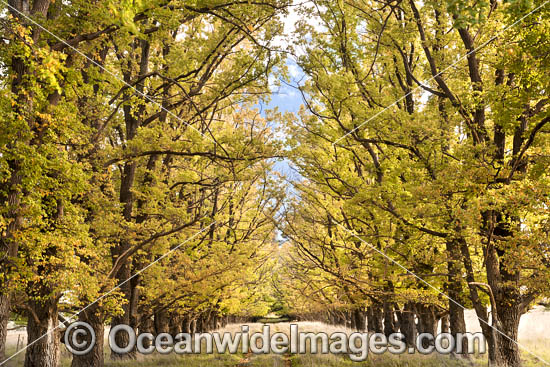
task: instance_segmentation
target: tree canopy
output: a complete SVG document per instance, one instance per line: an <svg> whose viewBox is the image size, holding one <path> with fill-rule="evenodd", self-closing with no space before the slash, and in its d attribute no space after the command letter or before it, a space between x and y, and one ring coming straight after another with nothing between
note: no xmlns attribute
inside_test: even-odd
<svg viewBox="0 0 550 367"><path fill-rule="evenodd" d="M125 324L155 333L205 331L279 309L298 318L308 318L389 334L400 331L411 345L418 332L435 332L440 321L454 334L465 331L464 309L474 308L489 346L490 364L509 367L521 365L517 340L519 319L530 307L550 294L549 183L549 7L545 1L396 1L314 0L301 4L283 0L242 1L93 1L9 0L0 14L0 359L4 360L8 319L14 315L26 317L29 345L25 352L25 366L58 366L60 332L75 319L90 323L101 341L105 325ZM304 76L297 86L304 103L298 113L260 109L273 93L273 79L291 83L287 67L294 62ZM100 342L88 355L73 357L72 366L103 366L103 347ZM289 10L300 18L286 46L280 47ZM282 160L298 174L296 180L285 177L275 165ZM136 357L134 353L110 355L114 359Z"/></svg>

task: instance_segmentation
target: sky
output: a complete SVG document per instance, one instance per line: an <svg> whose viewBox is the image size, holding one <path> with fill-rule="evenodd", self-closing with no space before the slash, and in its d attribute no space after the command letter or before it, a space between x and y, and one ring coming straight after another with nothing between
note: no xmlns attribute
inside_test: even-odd
<svg viewBox="0 0 550 367"><path fill-rule="evenodd" d="M286 82L281 81L279 85L274 85L270 82L271 88L271 100L267 103L261 103L260 108L264 117L266 109L272 109L277 108L282 113L286 112L297 113L303 102L302 96L300 92L296 87L303 78L303 73L293 60L287 58L287 65L289 68L289 73L291 78L290 82L286 81ZM285 175L289 179L297 179L296 172L291 169L288 161L286 160L275 162L274 169L278 172Z"/></svg>
<svg viewBox="0 0 550 367"><path fill-rule="evenodd" d="M290 80L280 80L277 84L274 76L270 78L271 100L267 103L260 103L259 107L261 112L265 116L265 110L277 108L282 113L286 112L297 113L303 103L303 99L301 93L297 88L298 85L303 85L305 78L305 74L297 64L294 58L287 54L286 64ZM298 6L307 6L307 3L299 3L300 0L294 0L293 6L289 7L288 12L282 18L284 25L284 35L272 40L271 46L277 49L283 50L287 50L290 42L294 35L295 23L300 20L300 16L296 10ZM276 163L274 168L278 172L287 176L287 179L296 180L300 178L298 174L292 170L287 159ZM314 19L309 19L309 23L317 27L319 26L318 22ZM297 52L301 52L298 48Z"/></svg>

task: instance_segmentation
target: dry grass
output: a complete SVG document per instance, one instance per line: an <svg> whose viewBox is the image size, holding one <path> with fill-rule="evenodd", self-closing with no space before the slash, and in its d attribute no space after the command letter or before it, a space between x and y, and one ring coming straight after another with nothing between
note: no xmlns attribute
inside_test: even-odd
<svg viewBox="0 0 550 367"><path fill-rule="evenodd" d="M347 355L298 354L294 355L283 355L271 354L265 355L215 354L186 355L180 356L173 354L165 356L154 355L150 356L141 356L137 361L111 362L106 354L106 367L138 367L149 366L172 367L223 367L227 366L252 367L260 366L287 367L369 367L373 366L382 367L447 367L486 366L486 356L475 356L469 361L458 360L447 356L435 355L424 356L416 354L393 355L389 353L378 355L370 354L367 360L363 362L352 362ZM529 313L522 318L522 324L520 328L520 344L529 350L546 360L550 362L550 338L543 333L550 328L550 312L544 312L537 310ZM329 334L337 331L351 333L351 329L342 328L315 322L299 322L299 330L303 332L325 332ZM524 351L522 355L525 367L537 367L544 364ZM271 332L289 332L290 323L271 324ZM22 353L9 362L6 367L23 366L24 353ZM475 318L467 314L468 330L475 331L479 326ZM62 367L70 367L70 356L62 345ZM263 323L248 324L250 334L262 330ZM241 325L229 325L221 331L235 332L240 331ZM11 345L8 349L8 355L15 352L15 347Z"/></svg>

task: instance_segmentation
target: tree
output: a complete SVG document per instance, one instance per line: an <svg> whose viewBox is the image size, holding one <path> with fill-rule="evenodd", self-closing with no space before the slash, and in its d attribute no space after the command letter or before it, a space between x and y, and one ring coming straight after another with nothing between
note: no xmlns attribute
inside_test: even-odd
<svg viewBox="0 0 550 367"><path fill-rule="evenodd" d="M268 93L267 78L281 59L270 51L269 40L281 30L276 15L285 9L286 2L169 4L165 1L113 3L25 1L9 3L9 15L3 19L3 39L9 47L2 50L2 64L6 72L2 103L9 118L2 129L3 205L1 332L3 352L9 309L24 306L29 308L29 342L34 344L27 349L27 365L57 365L59 313L71 315L88 305L77 317L92 324L101 340L105 319L139 325L140 277L134 277L108 298L92 301L126 279L169 246L188 237L201 228L211 228L194 246L216 243L215 234L235 231L235 217L244 206L255 204L271 184L264 183L264 192L256 191L270 165L263 162L273 157L278 145L267 143L272 131L250 108ZM272 198L264 198L258 211L242 239L262 248L269 240L247 239L265 225ZM99 345L88 355L74 358L73 365L103 365L103 354ZM232 184L234 193L243 190L243 201L231 209L226 191ZM226 249L216 247L215 254Z"/></svg>
<svg viewBox="0 0 550 367"><path fill-rule="evenodd" d="M365 4L323 1L303 10L310 16L316 15L324 25L320 31L302 24L302 46L308 53L298 61L309 78L303 88L308 114L305 110L298 124L292 124L289 130L300 174L307 178L301 200L311 202L322 212L330 212L330 220L347 229L350 242L356 236L438 286L438 279L461 305L467 296L481 321L483 331L489 343L489 360L494 365L518 366L520 362L516 340L519 318L535 298L548 293L543 280L548 271L545 221L541 216L548 199L537 192L546 186L546 179L537 168L544 160L539 153L549 149L541 134L547 127L546 75L541 64L535 63L532 68L519 63L545 47L546 39L539 28L546 10L542 8L521 18L530 11L518 3L459 4L406 2ZM450 300L448 307L455 331L464 327L458 304ZM492 322L487 317L486 304L491 302ZM515 22L516 27L504 32L505 27Z"/></svg>

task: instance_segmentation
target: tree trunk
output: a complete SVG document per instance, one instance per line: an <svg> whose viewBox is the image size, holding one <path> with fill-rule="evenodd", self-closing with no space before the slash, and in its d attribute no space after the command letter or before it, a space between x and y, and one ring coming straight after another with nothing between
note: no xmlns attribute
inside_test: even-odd
<svg viewBox="0 0 550 367"><path fill-rule="evenodd" d="M154 316L154 322L155 328L157 335L161 333L168 333L170 329L170 319L169 319L167 311L163 310L163 311L156 312Z"/></svg>
<svg viewBox="0 0 550 367"><path fill-rule="evenodd" d="M18 187L21 183L20 164L12 160L8 164L12 173L7 187L2 187L2 191L7 190L7 196L2 198L6 205L10 208L6 214L5 219L8 223L5 233L0 235L0 361L5 359L5 349L7 334L7 324L9 320L11 308L10 276L14 268L13 259L16 259L19 249L18 243L14 237L14 233L18 231L21 225L22 217L18 209L20 202L20 193Z"/></svg>
<svg viewBox="0 0 550 367"><path fill-rule="evenodd" d="M191 333L191 322L192 320L189 314L188 314L183 318L182 327L182 332L185 333Z"/></svg>
<svg viewBox="0 0 550 367"><path fill-rule="evenodd" d="M435 336L437 332L437 325L435 311L435 306L431 305L426 305L419 303L416 306L418 320L418 333L428 333ZM423 341L423 347L426 348L428 347L430 343L428 339L424 338Z"/></svg>
<svg viewBox="0 0 550 367"><path fill-rule="evenodd" d="M365 312L360 308L354 309L354 313L356 328L358 331L362 332L366 331L366 317Z"/></svg>
<svg viewBox="0 0 550 367"><path fill-rule="evenodd" d="M450 333L450 326L449 315L445 315L441 317L441 333Z"/></svg>
<svg viewBox="0 0 550 367"><path fill-rule="evenodd" d="M464 334L466 331L466 326L464 316L464 311L462 308L458 307L452 302L448 305L450 306L449 323L450 332L456 340L457 334ZM462 356L469 359L469 355L467 354L468 346L468 342L467 338L462 338L462 352L463 350Z"/></svg>
<svg viewBox="0 0 550 367"><path fill-rule="evenodd" d="M520 318L529 302L523 299L519 288L515 285L520 279L520 274L515 266L510 267L507 263L504 251L495 246L487 250L486 267L488 285L492 291L495 303L492 308L496 328L503 333L500 333L495 330L491 330L494 336L494 343L495 351L493 355L495 366L512 367L521 367L521 360L517 343ZM496 213L495 216L497 224L494 230L495 235L504 238L508 238L512 236L513 232L503 218L502 213Z"/></svg>
<svg viewBox="0 0 550 367"><path fill-rule="evenodd" d="M401 332L405 337L406 344L410 346L415 346L417 331L416 332L415 313L415 308L413 302L407 302L403 308L401 320Z"/></svg>
<svg viewBox="0 0 550 367"><path fill-rule="evenodd" d="M496 320L495 327L503 333L501 334L495 330L491 330L494 336L494 345L495 351L493 354L495 366L510 367L521 367L521 362L519 350L517 343L520 317L524 311L522 305L522 297L519 289L510 284L519 279L519 273L510 273L503 262L497 258L497 251L493 249L489 254L486 262L487 270L487 278L489 285L493 291L496 304L494 310Z"/></svg>
<svg viewBox="0 0 550 367"><path fill-rule="evenodd" d="M341 325L345 327L346 325L346 320L343 312L342 311L338 311L337 318L337 325Z"/></svg>
<svg viewBox="0 0 550 367"><path fill-rule="evenodd" d="M93 328L96 337L96 341L91 351L84 355L73 355L71 367L104 367L104 317L100 310L98 305L95 304L79 314L79 320L88 324Z"/></svg>
<svg viewBox="0 0 550 367"><path fill-rule="evenodd" d="M143 319L142 318L139 328L139 333L150 333L154 335L155 334L155 330L154 323L151 317L147 317ZM146 337L143 341L144 348L148 349L150 345L151 347L151 340L147 338Z"/></svg>
<svg viewBox="0 0 550 367"><path fill-rule="evenodd" d="M19 245L14 235L21 227L23 218L21 212L21 197L25 196L28 190L22 183L22 162L17 159L9 159L7 163L10 172L8 180L3 179L3 184L0 188L0 203L7 208L7 212L3 213L3 218L7 226L0 234L0 361L5 360L5 349L7 334L7 325L10 315L10 278L13 268L13 259L17 258ZM32 90L28 88L27 76L29 75L29 67L24 57L13 55L11 59L11 70L7 71L8 80L11 79L11 91L17 100L12 111L21 118L28 118L29 112L33 112L33 97ZM21 19L21 14L46 16L50 4L50 0L46 0L29 7L29 1L10 1L11 8L7 10L16 19ZM38 40L41 30L37 27L33 27L32 34L33 44L38 44ZM22 140L22 137L18 137L16 142L22 145L33 145L32 139ZM5 144L9 151L14 148L13 142ZM53 105L58 102L54 98L49 101ZM44 133L47 129L40 125L39 129ZM29 22L23 21L20 25L29 26ZM32 122L27 120L27 124L36 124L36 120Z"/></svg>
<svg viewBox="0 0 550 367"><path fill-rule="evenodd" d="M447 255L449 258L447 265L448 269L448 276L447 291L450 299L449 302L449 326L451 335L457 340L457 334L466 332L466 326L464 316L464 310L462 306L464 305L462 272L463 268L461 264L461 253L460 244L455 238L446 242ZM467 353L468 347L468 342L467 338L462 338L462 351L461 355L466 358L470 358Z"/></svg>
<svg viewBox="0 0 550 367"><path fill-rule="evenodd" d="M383 303L384 321L384 334L388 337L392 334L396 332L394 324L394 316L393 307L391 303L386 301Z"/></svg>
<svg viewBox="0 0 550 367"><path fill-rule="evenodd" d="M228 325L229 321L229 317L226 315L225 314L222 318L222 328L224 328Z"/></svg>
<svg viewBox="0 0 550 367"><path fill-rule="evenodd" d="M170 318L169 323L169 331L172 336L174 336L182 332L182 327L181 318L178 316L174 316Z"/></svg>
<svg viewBox="0 0 550 367"><path fill-rule="evenodd" d="M200 333L201 333L204 331L203 326L203 321L204 317L203 314L200 314L196 319L195 328L195 332Z"/></svg>
<svg viewBox="0 0 550 367"><path fill-rule="evenodd" d="M10 297L8 293L0 295L0 361L2 361L6 358L5 352L5 348L6 344L8 323L10 314Z"/></svg>
<svg viewBox="0 0 550 367"><path fill-rule="evenodd" d="M383 332L382 316L383 316L381 308L379 304L374 304L367 308L367 328L369 332L379 333Z"/></svg>
<svg viewBox="0 0 550 367"><path fill-rule="evenodd" d="M204 315L203 324L203 329L204 332L208 332L211 330L211 326L212 318L213 311L206 311Z"/></svg>
<svg viewBox="0 0 550 367"><path fill-rule="evenodd" d="M497 351L498 356L496 361L503 367L518 367L522 366L518 345L513 341L517 341L518 337L518 330L521 313L519 312L518 307L509 307L507 308L501 308L500 312L498 313L499 319L498 329L508 337L506 337L495 331L494 333L496 341Z"/></svg>
<svg viewBox="0 0 550 367"><path fill-rule="evenodd" d="M348 311L347 313L346 311L347 318L346 316L347 322L347 323L352 330L356 330L357 328L355 315L354 311Z"/></svg>
<svg viewBox="0 0 550 367"><path fill-rule="evenodd" d="M220 328L221 326L220 319L217 313L213 311L213 315L211 317L211 324L210 329L212 330L216 330Z"/></svg>
<svg viewBox="0 0 550 367"><path fill-rule="evenodd" d="M120 288L128 302L123 305L123 315L113 316L111 324L111 328L121 324L130 325L130 311L132 294L130 282L125 282ZM131 277L130 265L126 263L122 265L117 275L117 283L120 283ZM123 348L127 346L129 342L129 338L126 332L120 331L115 336L115 342L119 347ZM135 350L125 354L119 354L114 351L111 351L110 358L114 360L127 359L135 359L136 355Z"/></svg>
<svg viewBox="0 0 550 367"><path fill-rule="evenodd" d="M494 331L489 325L490 320L489 320L486 307L483 304L480 298L477 287L474 285L475 281L473 266L468 246L466 242L462 237L459 240L460 247L464 268L466 271L466 278L468 283L469 297L476 312L476 315L480 321L480 324L482 331L487 343L489 366L498 366L500 362L499 356L496 352L497 348L495 344L496 340L494 335Z"/></svg>
<svg viewBox="0 0 550 367"><path fill-rule="evenodd" d="M133 212L135 196L132 190L135 180L137 165L136 161L129 161L124 164L121 174L121 180L119 192L119 200L123 207L122 213L125 221L130 222L134 222ZM132 319L132 312L137 307L136 302L137 300L136 293L132 291L136 289L139 282L139 277L135 277L130 281L123 284L120 288L128 302L123 306L124 314L113 318L112 327L121 324L132 325L130 323L137 324L135 319ZM140 118L143 110L134 111L130 105L125 105L123 108L124 119L126 130L126 140L130 141L135 138L138 129L140 125ZM131 277L131 264L128 259L124 259L120 265L120 269L116 273L117 284L125 281ZM111 255L114 262L127 251L129 250L131 246L126 239L122 239L119 244L111 250ZM149 47L142 47L142 53L140 63L140 75L147 71L147 60L149 56ZM128 345L128 337L126 333L120 332L115 337L118 346L123 347ZM113 352L111 354L111 359L118 359L135 358L136 354L135 350L123 355ZM131 72L127 71L124 74L124 82L131 83ZM141 83L137 88L141 93L143 88Z"/></svg>
<svg viewBox="0 0 550 367"><path fill-rule="evenodd" d="M122 306L123 314L112 318L111 327L122 324L131 326L135 330L138 323L138 287L141 278L140 276L136 276L131 279L120 286L120 290L123 292L125 300L129 301ZM131 277L131 263L125 262L121 267L117 275L117 283L120 284ZM135 359L137 356L137 351L135 347L133 350L125 354L119 354L111 350L110 358L114 360L129 359ZM118 346L123 348L128 345L129 342L127 333L120 331L115 336L115 341ZM113 249L114 253L113 258L117 258L119 256L119 252L129 248L128 246L123 246L118 248Z"/></svg>
<svg viewBox="0 0 550 367"><path fill-rule="evenodd" d="M57 367L59 362L60 350L60 334L58 330L53 330L58 326L57 297L50 297L43 303L31 299L28 303L29 310L28 314L27 333L28 346L26 350L24 367Z"/></svg>

